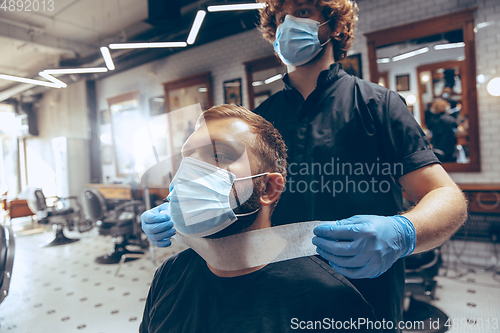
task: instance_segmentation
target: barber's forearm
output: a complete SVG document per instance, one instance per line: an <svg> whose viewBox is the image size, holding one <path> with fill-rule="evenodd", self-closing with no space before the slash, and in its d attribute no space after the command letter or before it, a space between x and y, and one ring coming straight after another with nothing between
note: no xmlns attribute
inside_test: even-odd
<svg viewBox="0 0 500 333"><path fill-rule="evenodd" d="M431 191L423 197L414 208L403 214L406 217L414 224L417 235L417 241L414 253L425 252L437 247L449 239L461 226L465 221L467 217L467 203L461 191L456 187L441 187Z"/></svg>

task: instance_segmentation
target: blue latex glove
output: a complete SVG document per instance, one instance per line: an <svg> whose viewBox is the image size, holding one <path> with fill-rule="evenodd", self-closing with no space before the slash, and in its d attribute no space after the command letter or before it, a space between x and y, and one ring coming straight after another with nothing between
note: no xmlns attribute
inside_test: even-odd
<svg viewBox="0 0 500 333"><path fill-rule="evenodd" d="M173 227L173 223L168 212L169 203L168 202L161 205L151 209L145 212L141 215L141 219L142 229L153 244L159 247L167 247L171 245L170 238L174 235L176 231Z"/></svg>
<svg viewBox="0 0 500 333"><path fill-rule="evenodd" d="M370 215L358 215L350 218L320 225L313 230L315 236L312 241L317 247L317 253L330 262L333 269L346 277L356 279L377 277L386 271L400 258L410 254L414 251L416 243L416 231L410 220L403 216L398 215L389 217Z"/></svg>

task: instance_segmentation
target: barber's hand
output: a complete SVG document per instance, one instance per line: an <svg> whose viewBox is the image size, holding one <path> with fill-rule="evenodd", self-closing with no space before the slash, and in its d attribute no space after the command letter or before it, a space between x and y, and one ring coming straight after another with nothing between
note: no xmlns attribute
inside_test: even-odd
<svg viewBox="0 0 500 333"><path fill-rule="evenodd" d="M141 216L142 229L153 244L159 247L167 247L171 245L170 238L174 235L176 230L173 227L173 223L168 212L169 203L168 202L144 212Z"/></svg>
<svg viewBox="0 0 500 333"><path fill-rule="evenodd" d="M326 223L318 226L313 231L316 236L312 241L317 247L318 254L328 261L334 270L346 277L356 279L377 277L386 271L400 258L410 254L414 251L416 243L416 231L411 221L405 217L398 215L389 217L370 215L357 215L347 219Z"/></svg>

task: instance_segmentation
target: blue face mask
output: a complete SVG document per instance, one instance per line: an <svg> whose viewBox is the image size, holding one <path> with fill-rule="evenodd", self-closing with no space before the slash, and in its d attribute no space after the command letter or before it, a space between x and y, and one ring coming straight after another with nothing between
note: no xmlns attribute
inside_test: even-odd
<svg viewBox="0 0 500 333"><path fill-rule="evenodd" d="M230 205L229 197L234 181L252 178L268 174L264 173L248 177L238 178L231 172L217 167L213 165L187 156L182 161L178 171L170 185L170 194L168 195L170 214L175 227L180 233L190 237L204 237L217 233L235 222L238 216L244 216L256 213L260 209L246 214L235 214Z"/></svg>
<svg viewBox="0 0 500 333"><path fill-rule="evenodd" d="M320 43L318 35L319 27L329 22L328 21L321 24L315 20L303 18L297 18L290 15L286 15L285 20L278 28L276 34L276 38L273 45L275 51L286 65L300 66L308 62L314 58L331 39L323 44Z"/></svg>

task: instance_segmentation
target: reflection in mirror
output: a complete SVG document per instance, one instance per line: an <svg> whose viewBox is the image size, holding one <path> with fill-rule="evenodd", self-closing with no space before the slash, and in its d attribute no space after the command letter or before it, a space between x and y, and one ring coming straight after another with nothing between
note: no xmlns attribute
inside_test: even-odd
<svg viewBox="0 0 500 333"><path fill-rule="evenodd" d="M476 7L471 7L457 12L372 32L366 34L370 75L371 81L395 90L406 99L408 107L429 137L434 150L448 172L477 172L481 170L480 163L479 133L476 81L476 66L474 23Z"/></svg>
<svg viewBox="0 0 500 333"><path fill-rule="evenodd" d="M205 84L197 84L192 86L169 90L169 110L173 111L174 110L196 104L200 104L203 110L207 109L209 104L208 99L207 93L208 89Z"/></svg>
<svg viewBox="0 0 500 333"><path fill-rule="evenodd" d="M253 79L252 86L254 94L254 107L256 108L264 101L269 97L275 93L278 92L284 88L283 80L281 80L286 73L286 66L280 66L258 71L253 73Z"/></svg>
<svg viewBox="0 0 500 333"><path fill-rule="evenodd" d="M466 108L462 108L462 97L461 64L465 58L464 53L465 44L462 29L449 32L406 41L383 47L377 48L377 60L379 72L386 73L379 76L379 83L388 87L395 87L397 92L406 99L409 108L415 116L428 136L435 153L442 162L451 162L468 163L467 154L468 150Z"/></svg>
<svg viewBox="0 0 500 333"><path fill-rule="evenodd" d="M170 152L179 151L186 140L194 131L196 121L201 112L213 106L213 101L210 72L199 74L163 84L165 96L165 106L168 115L167 119L170 148ZM180 164L180 155L177 155L173 162L173 169L175 172ZM184 108L182 112L172 112Z"/></svg>
<svg viewBox="0 0 500 333"><path fill-rule="evenodd" d="M135 133L137 124L142 122L142 118L139 109L138 91L133 92L108 99L108 104L111 114L112 135L115 154L116 168L117 177L126 177L135 173L135 161L133 147L132 137L131 133Z"/></svg>
<svg viewBox="0 0 500 333"><path fill-rule="evenodd" d="M281 79L286 72L286 67L278 60L276 56L270 56L263 58L254 60L244 63L246 72L247 88L249 103L249 109L253 110L263 102L270 96L283 88L283 83Z"/></svg>
<svg viewBox="0 0 500 333"><path fill-rule="evenodd" d="M420 87L419 85L420 103L424 110L422 124L428 135L436 154L442 162L446 162L469 163L469 125L468 108L464 107L466 96L462 94L463 86L463 61L451 61L447 62L420 66L417 70Z"/></svg>

